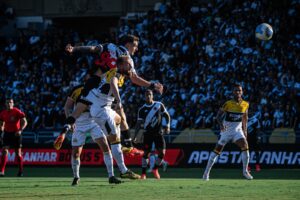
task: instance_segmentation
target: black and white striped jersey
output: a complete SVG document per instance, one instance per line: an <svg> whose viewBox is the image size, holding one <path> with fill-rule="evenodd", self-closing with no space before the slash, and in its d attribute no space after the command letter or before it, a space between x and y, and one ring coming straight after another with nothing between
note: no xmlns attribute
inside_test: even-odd
<svg viewBox="0 0 300 200"><path fill-rule="evenodd" d="M155 101L151 104L145 104L139 109L138 114L138 120L143 121L144 125L144 129L146 132L156 133L160 133L162 128L162 115L167 112L164 105L160 102ZM168 124L170 123L168 122L167 122Z"/></svg>

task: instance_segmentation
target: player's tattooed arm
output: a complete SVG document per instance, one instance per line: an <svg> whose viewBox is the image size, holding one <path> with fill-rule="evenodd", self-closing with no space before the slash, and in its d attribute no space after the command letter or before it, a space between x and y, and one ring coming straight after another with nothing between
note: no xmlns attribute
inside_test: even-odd
<svg viewBox="0 0 300 200"><path fill-rule="evenodd" d="M72 54L73 53L101 53L103 50L103 46L101 44L94 46L73 46L70 44L68 44L65 49L68 53Z"/></svg>

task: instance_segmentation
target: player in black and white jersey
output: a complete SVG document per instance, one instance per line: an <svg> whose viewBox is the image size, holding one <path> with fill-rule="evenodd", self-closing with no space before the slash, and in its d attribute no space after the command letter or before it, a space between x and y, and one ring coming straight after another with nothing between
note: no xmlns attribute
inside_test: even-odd
<svg viewBox="0 0 300 200"><path fill-rule="evenodd" d="M260 124L259 117L256 113L250 113L250 116L248 120L247 127L247 134L248 132L247 138L250 150L255 152L255 168L258 173L261 169L260 164L260 150L261 152L260 143L260 136L259 134L261 126ZM248 167L249 172L250 171L250 167Z"/></svg>
<svg viewBox="0 0 300 200"><path fill-rule="evenodd" d="M80 46L74 47L67 44L66 51L70 53L83 52L90 53L94 53L98 54L97 58L94 64L100 66L103 72L106 72L112 69L116 68L116 61L119 56L124 55L129 56L129 61L132 68L132 73L129 77L132 82L137 85L150 88L155 90L162 94L163 90L163 85L159 83L150 82L144 79L137 74L134 65L133 59L131 58L135 53L138 49L139 38L135 36L131 35L124 35L120 40L120 46L110 43L94 46ZM132 141L129 132L129 127L127 122L125 113L123 108L117 107L116 111L121 117L121 125L122 146L123 152L128 153L135 154L135 151L137 154L141 153L135 148L133 148ZM124 84L124 80L125 76L121 75L118 79L118 84L120 88Z"/></svg>
<svg viewBox="0 0 300 200"><path fill-rule="evenodd" d="M73 128L73 125L85 110L89 107L94 121L100 126L104 133L111 145L111 153L116 161L121 172L121 178L139 179L141 177L131 171L125 166L124 161L123 155L121 151L120 140L120 134L117 127L116 123L120 123L121 119L119 115L114 112L111 112L111 104L114 99L113 95L115 95L121 107L120 98L118 92L117 82L112 82L112 80L116 80L117 73L117 69L113 69L105 73L102 72L101 68L96 67L96 71L86 83L82 91L76 107L72 114L67 119L66 125ZM106 159L105 161L109 175L109 183L122 183L118 179L114 177L113 166L106 163ZM120 58L120 62L116 61L118 66L120 66L119 70L122 74L122 65L126 65L127 69L130 69L130 65L126 63ZM115 90L111 89L110 85L114 85Z"/></svg>
<svg viewBox="0 0 300 200"><path fill-rule="evenodd" d="M141 179L146 179L146 171L149 161L149 155L151 151L153 142L158 152L158 158L152 171L156 179L161 179L158 171L158 167L160 166L165 155L166 145L163 134L166 133L167 135L170 131L170 117L164 105L160 102L153 100L153 91L148 89L145 93L146 103L140 108L138 112L138 116L135 133L135 138L137 134L142 124L143 124L144 134L144 139L143 143L144 147L144 154L142 160L142 172ZM162 122L165 121L165 123Z"/></svg>

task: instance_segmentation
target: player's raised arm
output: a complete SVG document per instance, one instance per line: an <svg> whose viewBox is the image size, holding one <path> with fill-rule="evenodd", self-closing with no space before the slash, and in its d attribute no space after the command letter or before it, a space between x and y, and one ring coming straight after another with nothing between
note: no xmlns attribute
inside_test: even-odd
<svg viewBox="0 0 300 200"><path fill-rule="evenodd" d="M70 44L68 44L65 49L65 52L66 50L69 54L78 53L101 53L103 50L103 46L101 44L94 46L73 46Z"/></svg>
<svg viewBox="0 0 300 200"><path fill-rule="evenodd" d="M146 87L148 87L150 89L155 90L161 94L163 93L163 85L160 83L156 83L148 81L142 78L138 75L135 73L131 75L130 78L133 83L139 86Z"/></svg>

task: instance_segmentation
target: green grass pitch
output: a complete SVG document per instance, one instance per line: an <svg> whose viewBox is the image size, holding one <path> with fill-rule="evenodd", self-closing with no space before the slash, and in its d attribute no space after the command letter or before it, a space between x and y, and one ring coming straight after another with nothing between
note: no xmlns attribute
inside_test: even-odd
<svg viewBox="0 0 300 200"><path fill-rule="evenodd" d="M210 199L214 200L219 199L246 199L256 200L261 199L272 200L299 199L300 195L300 169L264 169L260 172L253 172L254 180L250 181L244 179L241 174L241 170L237 169L213 169L211 173L211 180L207 182L201 179L203 169L193 168L188 169L180 168L171 168L166 172L161 172L161 179L157 180L153 178L152 174L149 174L146 180L129 180L125 179L123 184L117 185L109 185L105 172L105 168L89 167L82 167L80 184L75 187L70 186L72 180L70 168L64 167L39 168L33 167L25 169L25 176L20 178L15 177L18 168L8 166L5 178L0 176L0 199L7 200L11 199L14 200L77 200L95 199L107 200L111 199L116 200L133 200L137 199L142 200L154 200L159 199L166 200L189 199L193 200L198 199L202 200ZM132 169L136 172L140 172L140 169Z"/></svg>

